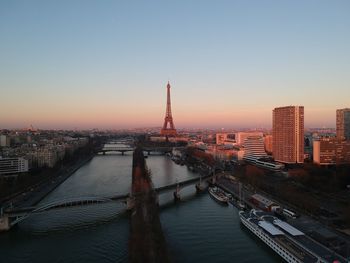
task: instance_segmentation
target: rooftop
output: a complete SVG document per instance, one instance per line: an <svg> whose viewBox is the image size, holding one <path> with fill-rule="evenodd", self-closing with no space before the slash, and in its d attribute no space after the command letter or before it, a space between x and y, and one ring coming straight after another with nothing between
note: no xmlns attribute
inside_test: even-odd
<svg viewBox="0 0 350 263"><path fill-rule="evenodd" d="M284 235L284 233L270 223L265 221L260 221L259 220L258 225L266 231L273 236L280 235Z"/></svg>
<svg viewBox="0 0 350 263"><path fill-rule="evenodd" d="M253 194L255 195L250 196L254 199L258 201L268 207L269 206L273 205L274 203L274 202L267 198L259 194Z"/></svg>
<svg viewBox="0 0 350 263"><path fill-rule="evenodd" d="M297 236L304 235L304 233L295 228L287 223L278 219L273 221L273 224L278 226L280 228L288 233L293 236Z"/></svg>

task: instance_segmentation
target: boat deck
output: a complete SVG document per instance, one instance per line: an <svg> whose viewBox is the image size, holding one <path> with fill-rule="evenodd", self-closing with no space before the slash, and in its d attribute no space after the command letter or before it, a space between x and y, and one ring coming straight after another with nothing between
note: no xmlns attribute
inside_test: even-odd
<svg viewBox="0 0 350 263"><path fill-rule="evenodd" d="M291 226L287 223L278 219L271 214L263 211L251 210L252 211L241 212L240 215L250 222L257 226L262 231L266 234L282 247L295 256L299 260L303 262L316 262L321 259L321 260L329 262L347 262L325 247L313 240L297 229Z"/></svg>

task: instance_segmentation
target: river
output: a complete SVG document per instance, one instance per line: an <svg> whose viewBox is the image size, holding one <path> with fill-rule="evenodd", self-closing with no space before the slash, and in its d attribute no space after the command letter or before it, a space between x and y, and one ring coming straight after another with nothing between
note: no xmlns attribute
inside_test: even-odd
<svg viewBox="0 0 350 263"><path fill-rule="evenodd" d="M9 232L0 234L0 262L12 263L39 262L100 262L128 262L128 246L129 228L128 215L125 211L125 205L117 202L109 203L81 207L63 208L40 213L31 216ZM176 204L172 201L172 192L160 195L160 218L172 262L281 262L280 258L241 225L235 208L231 205L226 207L217 203L205 193L196 196L194 184L181 190L182 201ZM40 204L44 204L54 201L72 197L91 196L110 196L130 192L132 156L130 153L123 156L110 154L96 156L47 196ZM176 165L170 158L163 156L151 156L147 159L147 164L151 171L154 184L156 187L199 176L183 166Z"/></svg>

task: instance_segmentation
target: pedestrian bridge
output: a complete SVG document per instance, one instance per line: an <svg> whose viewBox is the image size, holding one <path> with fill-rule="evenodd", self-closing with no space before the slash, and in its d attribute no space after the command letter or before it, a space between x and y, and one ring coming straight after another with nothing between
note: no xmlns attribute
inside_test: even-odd
<svg viewBox="0 0 350 263"><path fill-rule="evenodd" d="M117 195L119 196L107 197L87 197L71 198L59 200L47 203L42 205L38 207L33 207L14 209L8 209L4 212L10 217L15 219L11 221L11 226L12 226L24 220L33 214L51 210L59 208L69 207L82 206L103 203L112 202L114 201L126 199L128 195Z"/></svg>
<svg viewBox="0 0 350 263"><path fill-rule="evenodd" d="M133 198L129 193L125 194L121 194L113 196L105 197L99 197L93 196L83 197L69 198L60 200L56 200L36 207L12 208L9 208L4 211L4 215L9 218L10 227L11 227L26 219L33 214L43 212L60 208L64 208L82 206L112 202L116 202L118 201L123 202L127 204L129 200ZM194 184L199 182L203 179L209 179L214 176L211 174L206 174L208 175L201 176L178 182L168 185L155 188L154 187L154 191L159 194L172 190L180 191L180 189L189 185Z"/></svg>

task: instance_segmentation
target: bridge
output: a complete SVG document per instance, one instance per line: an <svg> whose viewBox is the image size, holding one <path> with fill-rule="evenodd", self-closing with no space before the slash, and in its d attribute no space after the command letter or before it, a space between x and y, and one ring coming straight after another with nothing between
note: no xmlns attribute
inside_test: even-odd
<svg viewBox="0 0 350 263"><path fill-rule="evenodd" d="M83 206L111 202L120 201L126 200L129 194L124 194L108 197L95 197L97 196L87 197L69 198L60 200L56 200L36 207L12 208L9 208L4 211L4 215L8 216L10 220L9 222L11 227L22 221L26 219L33 214L51 210L60 208L69 207Z"/></svg>
<svg viewBox="0 0 350 263"><path fill-rule="evenodd" d="M176 189L178 194L181 189L189 185L196 184L196 185L202 181L200 180L209 179L213 177L212 173L198 177L189 179L184 181L178 182L168 185L159 187L154 189L156 193L157 192L159 194L166 192L173 189Z"/></svg>
<svg viewBox="0 0 350 263"><path fill-rule="evenodd" d="M122 154L123 156L125 152L133 152L135 148L133 147L106 147L102 148L102 149L98 151L98 153L102 153L104 155L108 152L118 152Z"/></svg>
<svg viewBox="0 0 350 263"><path fill-rule="evenodd" d="M131 148L121 150L133 150L132 179L131 193L105 197L87 196L89 197L71 198L54 201L35 207L13 208L8 208L0 211L0 231L6 231L31 216L31 215L55 209L69 207L74 207L120 201L125 203L127 210L131 210L130 218L129 262L133 263L144 262L169 262L169 258L163 233L159 217L158 194L175 189L174 198L176 200L180 199L180 189L186 186L196 183L196 188L198 192L204 189L201 185L202 179L207 179L213 176L209 172L202 176L202 174L198 177L155 188L152 183L152 179L146 165L144 152L156 150L159 151L159 148L151 148L145 149L138 147L134 150ZM160 150L167 151L171 151L172 148L164 149L164 147Z"/></svg>
<svg viewBox="0 0 350 263"><path fill-rule="evenodd" d="M122 154L123 155L127 152L133 152L135 149L135 147L117 147L111 146L109 147L105 147L97 151L97 153L101 153L104 155L108 152L118 152ZM151 153L159 153L164 154L169 153L172 151L173 147L144 147L143 150L145 153L146 151L148 155L151 155Z"/></svg>
<svg viewBox="0 0 350 263"><path fill-rule="evenodd" d="M136 193L133 194L127 193L117 195L104 197L90 196L74 198L69 198L60 200L56 200L49 203L44 204L40 206L33 207L13 208L8 208L4 210L0 220L0 230L2 224L8 224L8 229L21 222L29 217L34 214L55 209L82 206L112 202L117 202L117 201L125 203L128 209L131 209L130 205L131 199L137 197ZM205 175L178 182L168 185L157 187L152 190L156 193L160 194L171 191L171 190L175 190L176 196L179 196L181 189L185 187L190 185L197 184L202 180L207 180L213 177L212 173Z"/></svg>
<svg viewBox="0 0 350 263"><path fill-rule="evenodd" d="M117 145L124 144L129 145L134 144L135 140L133 137L129 137L122 139L110 140L105 144L119 144Z"/></svg>

